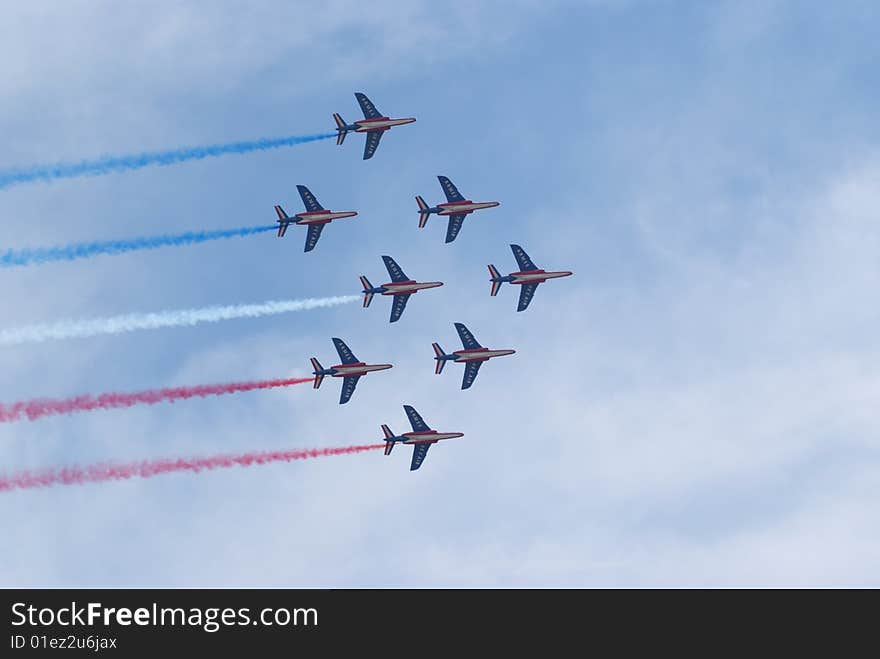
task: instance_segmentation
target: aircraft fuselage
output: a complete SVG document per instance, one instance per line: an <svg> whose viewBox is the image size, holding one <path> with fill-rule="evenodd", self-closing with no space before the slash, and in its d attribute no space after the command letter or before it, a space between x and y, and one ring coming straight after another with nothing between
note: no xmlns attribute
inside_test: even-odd
<svg viewBox="0 0 880 659"><path fill-rule="evenodd" d="M536 270L532 271L524 271L511 273L508 275L510 284L524 284L541 283L547 280L569 276L573 273L570 271L561 271L549 272L542 270Z"/></svg>
<svg viewBox="0 0 880 659"><path fill-rule="evenodd" d="M474 202L469 199L464 201L450 202L440 204L429 210L432 212L442 216L457 215L462 214L466 215L471 213L476 210L499 206L500 202L490 201L492 202Z"/></svg>
<svg viewBox="0 0 880 659"><path fill-rule="evenodd" d="M329 369L331 377L338 377L361 376L369 372L384 370L391 368L391 364L379 364L371 365L362 362L354 364L335 365Z"/></svg>
<svg viewBox="0 0 880 659"><path fill-rule="evenodd" d="M334 220L356 216L358 213L354 211L339 212L335 212L327 210L320 210L318 211L303 212L295 215L295 223L299 225L326 224Z"/></svg>
<svg viewBox="0 0 880 659"><path fill-rule="evenodd" d="M442 286L444 282L425 282L407 281L405 282L395 282L383 284L380 288L385 290L380 291L382 295L399 295L412 294L418 292L419 290L432 288Z"/></svg>
<svg viewBox="0 0 880 659"><path fill-rule="evenodd" d="M468 349L455 351L452 354L456 363L471 362L479 362L486 361L494 357L504 356L513 354L517 351L510 349L491 350L487 348L478 348L476 349Z"/></svg>
<svg viewBox="0 0 880 659"><path fill-rule="evenodd" d="M416 118L398 118L381 117L377 118L364 119L353 122L355 123L347 128L356 132L365 132L386 131L395 126L408 124L416 121Z"/></svg>
<svg viewBox="0 0 880 659"><path fill-rule="evenodd" d="M403 444L410 444L433 443L443 440L463 437L464 433L454 432L441 433L435 430L427 430L429 431L408 432L401 435Z"/></svg>

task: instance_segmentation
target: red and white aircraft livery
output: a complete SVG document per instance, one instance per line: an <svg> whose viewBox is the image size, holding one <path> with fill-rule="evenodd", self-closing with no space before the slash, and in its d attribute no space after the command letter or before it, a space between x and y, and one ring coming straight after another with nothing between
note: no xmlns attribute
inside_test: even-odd
<svg viewBox="0 0 880 659"><path fill-rule="evenodd" d="M274 207L277 215L279 225L277 234L279 238L284 236L288 226L292 223L308 227L304 251L308 252L314 249L324 226L334 220L353 217L359 214L355 211L334 212L323 208L306 186L297 185L297 189L307 211L296 214L293 219L287 215L279 204Z"/></svg>
<svg viewBox="0 0 880 659"><path fill-rule="evenodd" d="M392 308L389 322L395 322L401 317L410 296L420 290L442 286L444 282L417 282L407 277L395 261L389 256L381 256L392 280L393 281L374 288L365 276L360 277L364 295L363 308L369 306L375 294L388 295L393 296Z"/></svg>
<svg viewBox="0 0 880 659"><path fill-rule="evenodd" d="M368 373L392 368L392 364L367 364L358 360L344 342L338 338L332 338L340 359L341 363L325 370L315 357L310 359L315 377L314 384L314 390L319 388L325 376L338 377L343 378L341 394L339 403L344 404L350 400L360 377Z"/></svg>
<svg viewBox="0 0 880 659"><path fill-rule="evenodd" d="M477 202L464 198L453 183L446 176L437 176L447 198L447 202L430 207L421 196L416 196L416 200L419 207L419 227L423 228L427 222L431 213L449 217L445 243L453 242L461 229L465 217L476 210L499 206L500 202L493 201Z"/></svg>
<svg viewBox="0 0 880 659"><path fill-rule="evenodd" d="M517 311L524 311L528 306L539 284L551 279L566 277L572 275L572 271L547 271L537 268L526 253L519 245L511 244L510 246L517 261L520 270L503 277L494 265L489 265L491 288L491 296L497 295L502 283L507 282L516 285L522 285Z"/></svg>
<svg viewBox="0 0 880 659"><path fill-rule="evenodd" d="M442 440L462 437L464 433L456 432L441 433L429 428L417 411L411 405L403 405L413 430L398 436L393 433L387 425L381 425L385 438L386 444L385 455L389 455L392 451L395 443L412 444L414 448L410 470L417 470L424 460L430 445Z"/></svg>
<svg viewBox="0 0 880 659"><path fill-rule="evenodd" d="M480 345L469 330L461 323L453 323L462 342L464 349L456 351L451 354L446 354L437 342L432 344L435 354L436 365L435 374L441 374L447 360L465 364L465 369L461 389L467 389L473 384L482 363L494 357L504 356L513 354L517 351L510 349L503 349L491 350Z"/></svg>
<svg viewBox="0 0 880 659"><path fill-rule="evenodd" d="M358 91L355 95L362 110L365 118L357 121L352 124L347 124L338 113L334 113L333 117L337 127L337 144L342 145L348 132L366 133L366 141L363 159L370 159L374 154L378 146L383 132L390 130L392 127L416 122L416 118L390 118L381 114L367 97Z"/></svg>

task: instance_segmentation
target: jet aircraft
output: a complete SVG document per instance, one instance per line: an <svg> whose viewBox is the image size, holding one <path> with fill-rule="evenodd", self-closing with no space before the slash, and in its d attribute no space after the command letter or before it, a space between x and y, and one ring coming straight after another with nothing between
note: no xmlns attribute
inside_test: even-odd
<svg viewBox="0 0 880 659"><path fill-rule="evenodd" d="M338 113L334 113L333 117L337 127L337 146L342 144L348 132L366 133L365 149L363 156L364 160L372 158L378 147L382 134L395 126L416 122L416 118L392 118L382 115L368 98L362 93L356 91L355 95L364 115L364 119L356 121L352 124L347 124Z"/></svg>
<svg viewBox="0 0 880 659"><path fill-rule="evenodd" d="M393 300L390 318L391 323L395 322L401 317L410 296L420 290L442 286L444 282L417 282L407 277L395 261L389 256L381 256L384 262L392 281L375 288L364 275L360 277L364 295L363 308L369 306L375 294L388 295L393 296Z"/></svg>
<svg viewBox="0 0 880 659"><path fill-rule="evenodd" d="M435 354L435 374L441 374L447 360L465 364L465 368L461 388L462 390L470 388L474 381L483 362L495 357L510 355L517 351L510 349L499 349L491 350L480 345L469 330L461 323L454 323L464 348L447 355L436 341L432 344Z"/></svg>
<svg viewBox="0 0 880 659"><path fill-rule="evenodd" d="M323 208L306 186L297 185L297 189L307 211L296 214L294 218L290 218L279 204L275 206L276 213L278 217L278 237L284 237L288 226L292 223L308 227L304 251L308 252L315 248L324 226L334 220L356 216L358 213L354 211L334 212Z"/></svg>
<svg viewBox="0 0 880 659"><path fill-rule="evenodd" d="M449 217L445 242L449 243L455 240L462 227L463 222L466 216L476 210L499 206L500 202L493 201L481 202L475 202L464 198L453 183L446 176L437 176L448 201L431 208L420 195L415 197L419 208L419 227L423 228L426 224L431 213Z"/></svg>
<svg viewBox="0 0 880 659"><path fill-rule="evenodd" d="M414 448L412 458L410 470L417 470L422 465L430 445L442 440L462 437L464 433L456 432L441 433L429 428L417 411L411 405L404 405L404 409L413 428L413 432L407 432L401 435L395 435L385 423L381 426L386 444L385 455L390 455L395 443L412 444Z"/></svg>
<svg viewBox="0 0 880 659"><path fill-rule="evenodd" d="M331 338L339 355L340 363L325 370L314 356L310 359L315 377L314 382L314 389L319 389L325 376L343 378L341 393L339 404L346 404L350 399L360 377L370 372L384 370L392 368L392 364L367 364L357 359L347 345L340 338Z"/></svg>
<svg viewBox="0 0 880 659"><path fill-rule="evenodd" d="M547 271L537 268L526 253L519 245L511 244L511 248L520 270L503 277L494 265L487 265L490 273L491 290L490 295L496 296L502 284L506 282L522 286L520 293L517 311L523 311L528 307L539 284L551 279L566 277L572 275L572 271Z"/></svg>

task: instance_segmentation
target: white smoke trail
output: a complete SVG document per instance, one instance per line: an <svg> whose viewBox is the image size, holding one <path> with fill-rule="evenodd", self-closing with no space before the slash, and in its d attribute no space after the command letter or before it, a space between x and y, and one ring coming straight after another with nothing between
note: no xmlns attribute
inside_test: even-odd
<svg viewBox="0 0 880 659"><path fill-rule="evenodd" d="M359 301L359 296L350 295L296 300L268 301L260 304L227 305L149 313L135 313L103 318L79 320L65 320L53 323L39 324L4 330L0 330L0 345L11 345L96 336L106 334L117 334L141 330L188 326L241 318L252 318L340 305Z"/></svg>

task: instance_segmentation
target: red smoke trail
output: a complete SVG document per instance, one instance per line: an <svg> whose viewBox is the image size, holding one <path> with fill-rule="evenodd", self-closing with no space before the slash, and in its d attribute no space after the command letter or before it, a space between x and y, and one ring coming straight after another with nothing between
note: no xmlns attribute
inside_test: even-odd
<svg viewBox="0 0 880 659"><path fill-rule="evenodd" d="M311 382L313 378L309 377L230 383L159 389L130 393L119 393L113 392L101 394L96 397L88 394L66 399L37 399L6 404L0 403L0 422L10 422L19 420L25 417L31 421L47 416L102 409L125 408L140 404L154 404L165 401L170 402L192 398L228 394L239 392L269 389Z"/></svg>
<svg viewBox="0 0 880 659"><path fill-rule="evenodd" d="M244 453L237 455L222 455L200 458L157 459L130 463L112 463L65 467L40 471L23 471L4 477L0 476L0 492L47 487L58 484L71 485L130 479L134 477L148 478L163 474L184 471L198 472L213 469L267 464L271 463L359 453L384 448L384 443L369 445Z"/></svg>

